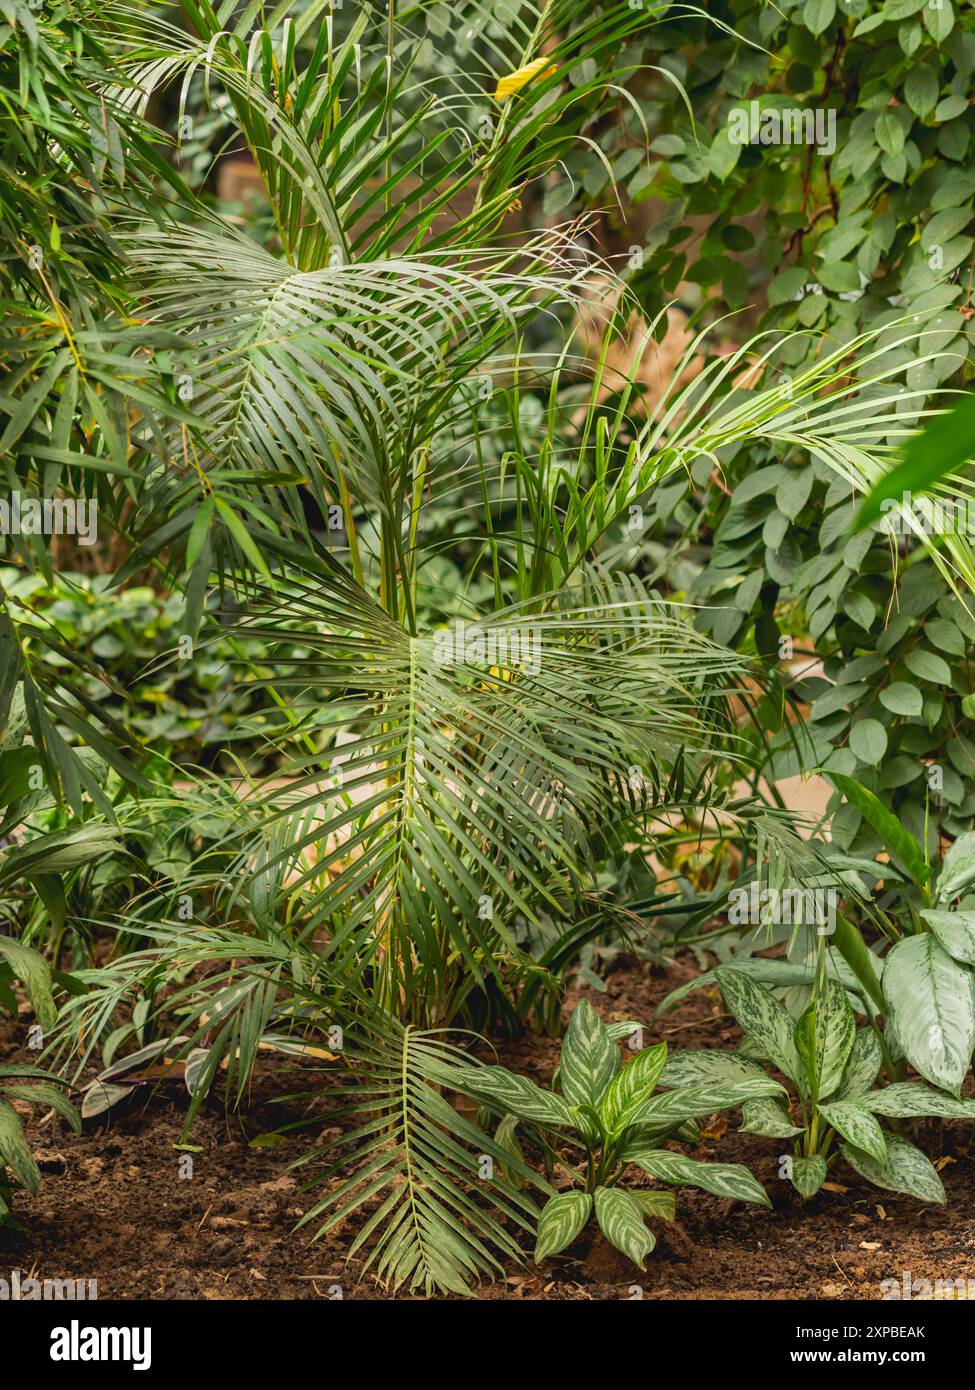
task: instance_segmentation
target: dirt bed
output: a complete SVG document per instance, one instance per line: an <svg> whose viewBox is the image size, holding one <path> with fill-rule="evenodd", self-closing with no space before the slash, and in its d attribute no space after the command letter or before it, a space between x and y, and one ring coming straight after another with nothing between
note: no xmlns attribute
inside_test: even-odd
<svg viewBox="0 0 975 1390"><path fill-rule="evenodd" d="M312 1097L315 1077L286 1074L264 1062L243 1113L235 1117L214 1101L194 1127L193 1177L182 1177L179 1141L187 1100L176 1086L78 1136L33 1122L28 1132L45 1175L40 1196L17 1202L25 1232L0 1231L0 1279L19 1269L22 1277L96 1279L100 1298L171 1299L308 1299L388 1297L368 1272L360 1282L356 1263L345 1260L353 1232L341 1229L318 1243L291 1231L308 1203L300 1188L305 1176L286 1172L289 1161L316 1142L328 1120L279 1144L254 1147L252 1141L320 1106ZM531 1264L510 1266L503 1281L479 1289L485 1299L878 1299L887 1278L975 1280L975 1157L971 1127L930 1122L920 1141L939 1165L950 1203L945 1210L871 1188L840 1161L829 1174L835 1190L821 1192L804 1210L791 1185L780 1177L776 1142L737 1134L735 1115L716 1121L693 1156L749 1164L771 1195L772 1211L733 1203L687 1188L677 1190L677 1221L652 1223L659 1241L642 1276L599 1237L585 1237L541 1271ZM585 991L605 1019L640 1019L650 1038L678 1046L735 1046L740 1036L715 991L696 992L655 1027L652 1012L664 994L691 976L694 968L682 961L664 971L626 964L609 974L607 993ZM499 1046L500 1059L547 1084L558 1053L558 1041L531 1037ZM8 1027L0 1040L0 1058L16 1058L27 1027ZM273 1097L305 1088L310 1099L275 1105Z"/></svg>

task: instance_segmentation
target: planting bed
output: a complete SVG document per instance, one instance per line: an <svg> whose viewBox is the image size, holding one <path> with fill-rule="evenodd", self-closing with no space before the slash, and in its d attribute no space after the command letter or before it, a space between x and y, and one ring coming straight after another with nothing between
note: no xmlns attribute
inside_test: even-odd
<svg viewBox="0 0 975 1390"><path fill-rule="evenodd" d="M259 1138L317 1108L314 1073L282 1074L280 1064L261 1063L247 1104L238 1115L225 1113L218 1098L212 1099L194 1129L194 1177L180 1178L178 1143L187 1103L181 1082L76 1136L32 1122L27 1129L45 1177L40 1196L17 1203L26 1231L0 1231L0 1278L13 1268L43 1278L96 1278L100 1298L179 1299L329 1299L339 1286L345 1298L387 1298L368 1273L357 1283L358 1266L344 1257L356 1229L350 1224L317 1243L290 1232L304 1209L303 1172L287 1173L287 1164L328 1127L328 1121L275 1142ZM590 1228L567 1252L540 1267L508 1265L504 1278L476 1290L481 1299L606 1300L633 1297L687 1299L878 1299L887 1278L975 1280L975 1164L970 1125L927 1121L920 1142L939 1167L950 1202L944 1209L870 1187L840 1160L830 1172L829 1185L804 1207L790 1184L778 1177L777 1141L736 1134L737 1111L714 1120L695 1156L748 1164L770 1194L773 1210L730 1202L690 1188L677 1189L677 1221L651 1223L659 1241L642 1275ZM607 992L584 991L605 1019L641 1019L649 1040L666 1040L671 1047L735 1047L741 1035L714 990L702 990L654 1025L653 1010L667 992L691 977L695 967L684 957L662 970L628 962L607 975ZM559 1040L530 1036L498 1045L499 1061L547 1085L558 1056ZM11 1061L27 1030L7 1024L0 1043L0 1056ZM275 1095L306 1088L310 1101L274 1104ZM566 1018L580 994L572 990L566 1004Z"/></svg>

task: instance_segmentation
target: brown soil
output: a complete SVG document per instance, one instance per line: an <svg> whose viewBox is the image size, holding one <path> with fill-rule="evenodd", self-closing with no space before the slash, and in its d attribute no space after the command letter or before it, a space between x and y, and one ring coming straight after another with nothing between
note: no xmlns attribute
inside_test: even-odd
<svg viewBox="0 0 975 1390"><path fill-rule="evenodd" d="M323 1124L268 1147L251 1147L248 1142L305 1113L318 1102L271 1103L281 1092L313 1088L316 1080L263 1063L246 1106L236 1117L215 1101L194 1128L193 1178L180 1177L179 1140L187 1099L174 1087L78 1136L32 1122L29 1135L45 1174L40 1196L17 1201L25 1232L0 1231L0 1278L18 1268L24 1277L97 1279L99 1298L162 1299L301 1299L386 1298L369 1273L357 1283L358 1266L344 1257L352 1236L342 1229L316 1244L291 1230L305 1208L304 1175L285 1172L288 1162L313 1144ZM777 1142L736 1134L734 1117L726 1129L716 1122L695 1156L747 1163L767 1188L773 1210L731 1203L688 1188L677 1189L677 1221L652 1223L659 1241L642 1276L599 1237L583 1236L569 1252L543 1267L511 1265L503 1282L480 1288L483 1299L877 1299L884 1278L975 1279L975 1142L968 1126L930 1123L920 1141L939 1165L950 1201L945 1210L872 1188L840 1162L830 1174L841 1190L822 1192L804 1208L788 1182L778 1178ZM734 1046L739 1035L715 991L700 991L654 1026L653 1010L664 994L690 976L694 968L683 960L663 971L629 963L609 974L607 993L586 992L606 1019L636 1019L672 1046ZM499 1047L500 1059L547 1083L558 1054L557 1040L531 1037ZM0 1039L0 1056L12 1057L25 1030L20 1026Z"/></svg>

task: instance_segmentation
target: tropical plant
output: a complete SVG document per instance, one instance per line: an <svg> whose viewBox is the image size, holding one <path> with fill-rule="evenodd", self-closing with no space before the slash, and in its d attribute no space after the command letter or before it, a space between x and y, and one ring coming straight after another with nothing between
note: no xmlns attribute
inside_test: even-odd
<svg viewBox="0 0 975 1390"><path fill-rule="evenodd" d="M655 1095L667 1064L667 1044L642 1047L624 1066L618 1043L642 1031L632 1021L605 1025L591 1004L584 999L573 1009L551 1090L544 1090L528 1079L497 1065L455 1070L450 1083L479 1101L499 1118L498 1139L501 1135L517 1154L516 1127L527 1129L540 1143L550 1169L560 1168L572 1186L549 1197L538 1218L536 1263L565 1249L582 1231L594 1213L603 1236L642 1269L656 1239L645 1223L649 1216L673 1217L673 1194L635 1188L624 1181L631 1166L666 1184L694 1186L726 1198L770 1205L763 1188L743 1165L699 1162L664 1146L689 1122L725 1109L782 1094L780 1084L761 1075L687 1085Z"/></svg>
<svg viewBox="0 0 975 1390"><path fill-rule="evenodd" d="M835 979L817 980L810 1001L795 1021L767 987L730 965L714 972L725 1001L746 1036L741 1051L689 1050L675 1055L661 1074L661 1085L681 1088L697 1085L732 1085L766 1076L765 1066L788 1079L794 1098L790 1103L781 1095L752 1098L744 1102L742 1132L791 1141L792 1151L780 1157L780 1172L806 1200L818 1193L839 1153L863 1177L878 1186L939 1204L947 1201L938 1171L921 1151L901 1134L884 1131L877 1118L912 1119L923 1117L975 1119L975 1103L926 1084L901 1081L875 1086L885 1059L892 1066L882 1033L872 1026L858 1028L847 990Z"/></svg>

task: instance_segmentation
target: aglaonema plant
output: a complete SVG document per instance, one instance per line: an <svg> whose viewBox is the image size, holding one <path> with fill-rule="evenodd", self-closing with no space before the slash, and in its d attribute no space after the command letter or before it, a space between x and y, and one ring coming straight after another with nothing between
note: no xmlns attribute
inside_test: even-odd
<svg viewBox="0 0 975 1390"><path fill-rule="evenodd" d="M791 1141L791 1152L783 1156L781 1171L805 1200L817 1194L839 1154L863 1177L875 1185L925 1201L945 1204L946 1196L938 1172L923 1152L902 1135L884 1130L879 1119L908 1120L924 1117L975 1119L975 1100L963 1099L922 1082L901 1081L877 1086L884 1059L884 1045L876 1027L859 1028L845 988L834 979L819 979L808 1004L796 1022L768 989L737 969L724 966L715 972L726 1004L746 1035L743 1051L688 1050L675 1056L662 1071L660 1081L680 1096L687 1087L735 1085L758 1080L766 1074L757 1057L788 1079L791 1093L748 1098L743 1105L742 1132Z"/></svg>
<svg viewBox="0 0 975 1390"><path fill-rule="evenodd" d="M672 1219L675 1203L672 1193L638 1188L628 1180L636 1169L665 1184L694 1186L722 1197L770 1205L764 1189L744 1165L698 1161L663 1146L690 1122L719 1110L783 1095L783 1086L759 1072L746 1077L705 1080L657 1094L667 1060L666 1043L645 1047L623 1065L619 1042L634 1033L636 1023L604 1024L591 1004L583 999L571 1015L552 1089L544 1090L529 1079L499 1066L461 1069L451 1081L500 1116L510 1138L514 1127L509 1117L533 1130L551 1167L565 1176L569 1186L549 1197L538 1219L535 1261L541 1261L565 1249L578 1237L593 1216L606 1239L642 1269L657 1240L645 1221L650 1215Z"/></svg>

